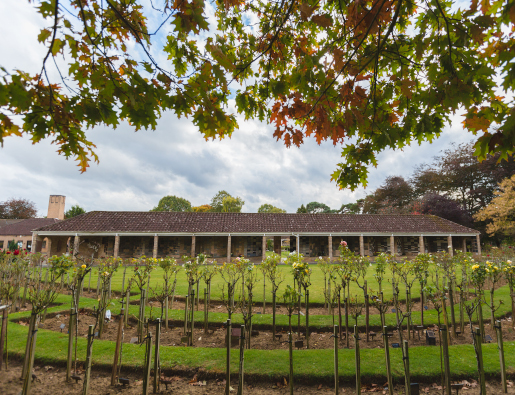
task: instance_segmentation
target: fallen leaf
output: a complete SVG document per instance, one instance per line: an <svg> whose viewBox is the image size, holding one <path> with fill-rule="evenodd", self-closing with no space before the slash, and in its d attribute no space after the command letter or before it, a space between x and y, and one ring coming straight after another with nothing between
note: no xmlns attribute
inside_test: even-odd
<svg viewBox="0 0 515 395"><path fill-rule="evenodd" d="M321 383L318 387L318 390L321 390L323 386Z"/></svg>

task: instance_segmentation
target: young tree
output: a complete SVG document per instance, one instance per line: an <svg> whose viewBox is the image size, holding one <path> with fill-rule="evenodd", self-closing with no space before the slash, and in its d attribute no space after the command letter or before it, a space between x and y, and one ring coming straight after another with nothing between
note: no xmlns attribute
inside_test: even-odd
<svg viewBox="0 0 515 395"><path fill-rule="evenodd" d="M305 206L304 205L303 203L297 210L296 213L308 213L308 212Z"/></svg>
<svg viewBox="0 0 515 395"><path fill-rule="evenodd" d="M7 219L20 219L35 218L37 215L37 209L35 203L31 201L26 199L16 198L11 198L5 201L0 202L0 218ZM1 126L0 128L0 134L1 132Z"/></svg>
<svg viewBox="0 0 515 395"><path fill-rule="evenodd" d="M228 196L223 199L222 206L222 212L237 212L237 213L241 212L241 210L245 202L241 199L242 198L237 197Z"/></svg>
<svg viewBox="0 0 515 395"><path fill-rule="evenodd" d="M182 212L191 212L192 208L191 203L187 200L183 198L174 195L170 195L164 197L160 199L158 205L149 211L161 211Z"/></svg>
<svg viewBox="0 0 515 395"><path fill-rule="evenodd" d="M87 211L78 205L73 205L69 210L65 212L65 218L67 219L83 214Z"/></svg>

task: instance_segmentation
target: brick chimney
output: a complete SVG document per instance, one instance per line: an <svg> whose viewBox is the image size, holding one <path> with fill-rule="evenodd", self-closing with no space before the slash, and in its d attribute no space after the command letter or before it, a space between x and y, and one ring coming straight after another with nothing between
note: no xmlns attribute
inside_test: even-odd
<svg viewBox="0 0 515 395"><path fill-rule="evenodd" d="M56 218L62 220L64 219L65 199L67 197L60 195L50 195L49 202L47 218Z"/></svg>

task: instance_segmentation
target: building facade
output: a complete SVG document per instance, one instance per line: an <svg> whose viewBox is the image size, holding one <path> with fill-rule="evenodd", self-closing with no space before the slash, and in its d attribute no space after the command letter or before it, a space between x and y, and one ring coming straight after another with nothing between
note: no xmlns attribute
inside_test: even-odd
<svg viewBox="0 0 515 395"><path fill-rule="evenodd" d="M310 262L321 256L333 259L339 255L338 247L341 241L346 241L350 249L360 255L373 257L383 252L413 258L417 253L463 250L477 254L481 253L478 231L457 224L439 217L428 215L275 214L247 213L195 213L173 212L119 212L95 211L43 227L33 232L36 241L48 238L48 255L60 255L74 248L84 255L98 257L114 256L124 258L137 258L143 255L158 258L168 256L179 258L184 255L193 256L203 253L221 262L239 256L258 262L265 259L267 239L273 238L273 248L276 253L281 253L281 240L289 236L289 250L301 252Z"/></svg>

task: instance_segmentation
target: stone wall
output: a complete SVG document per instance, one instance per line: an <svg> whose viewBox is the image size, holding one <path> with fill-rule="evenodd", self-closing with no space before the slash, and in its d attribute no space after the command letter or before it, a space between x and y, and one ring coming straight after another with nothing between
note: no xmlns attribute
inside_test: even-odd
<svg viewBox="0 0 515 395"><path fill-rule="evenodd" d="M185 255L190 256L191 254L191 246L192 240L191 236L162 236L158 238L158 248L157 257L162 258L168 256L175 258L180 258Z"/></svg>
<svg viewBox="0 0 515 395"><path fill-rule="evenodd" d="M147 236L120 236L119 258L138 258L144 255L147 257L153 257L153 252L154 238Z"/></svg>
<svg viewBox="0 0 515 395"><path fill-rule="evenodd" d="M202 253L214 258L227 257L227 244L228 240L227 236L197 236L196 239L195 253L198 254Z"/></svg>

